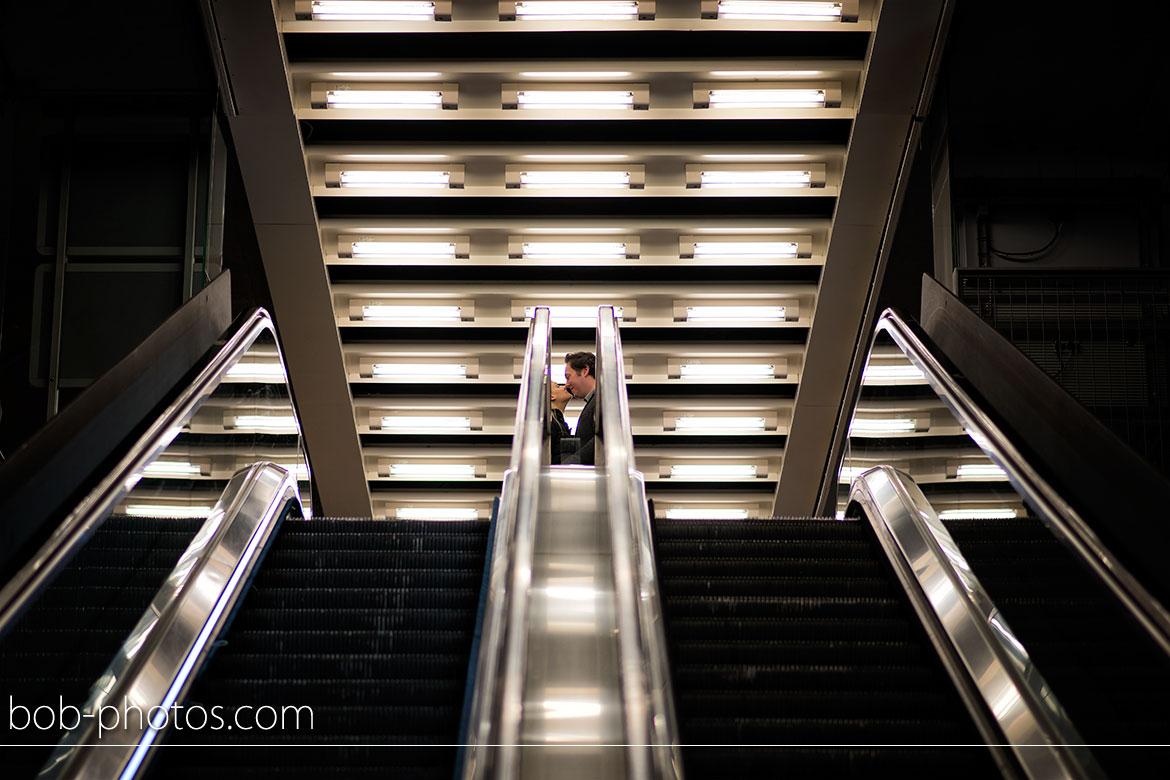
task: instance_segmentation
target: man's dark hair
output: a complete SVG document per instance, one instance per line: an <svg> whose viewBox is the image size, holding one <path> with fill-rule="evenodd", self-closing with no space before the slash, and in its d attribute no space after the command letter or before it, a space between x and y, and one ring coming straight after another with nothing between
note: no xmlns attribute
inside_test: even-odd
<svg viewBox="0 0 1170 780"><path fill-rule="evenodd" d="M588 367L588 376L595 376L595 355L590 352L576 352L565 355L565 363L575 371L579 372Z"/></svg>

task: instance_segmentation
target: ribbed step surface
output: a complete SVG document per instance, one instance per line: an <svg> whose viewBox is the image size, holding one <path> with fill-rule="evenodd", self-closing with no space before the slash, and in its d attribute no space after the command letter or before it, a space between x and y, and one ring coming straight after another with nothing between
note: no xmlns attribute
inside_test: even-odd
<svg viewBox="0 0 1170 780"><path fill-rule="evenodd" d="M287 521L278 533L234 621L185 704L223 717L223 729L170 731L167 744L156 763L153 778L378 776L449 778L453 772L467 671L485 558L488 524L480 522L311 521ZM284 708L300 708L300 728L292 721L298 711ZM247 747L288 744L296 748Z"/></svg>
<svg viewBox="0 0 1170 780"><path fill-rule="evenodd" d="M945 524L968 563L1032 658L1086 742L1099 745L1165 744L1170 734L1170 721L1165 702L1170 701L1170 663L1089 572L1037 519L952 521ZM1093 749L1093 753L1106 772L1113 777L1138 777L1148 772L1150 757L1135 749Z"/></svg>
<svg viewBox="0 0 1170 780"><path fill-rule="evenodd" d="M811 520L728 521L656 521L655 543L677 711L687 778L807 776L858 777L897 772L904 776L991 777L997 772L983 747L931 749L929 745L974 745L981 742L868 527L855 521ZM738 745L793 746L774 749Z"/></svg>
<svg viewBox="0 0 1170 780"><path fill-rule="evenodd" d="M20 709L0 724L0 744L36 746L3 749L4 776L25 779L35 776L64 732L56 728L56 713L60 705L80 707L168 575L202 523L201 519L150 518L111 516L0 643L0 699L6 707L27 707L30 713L38 707L50 706L54 712L53 729L38 729L34 724L22 729L26 714ZM49 724L49 710L40 710L37 723Z"/></svg>

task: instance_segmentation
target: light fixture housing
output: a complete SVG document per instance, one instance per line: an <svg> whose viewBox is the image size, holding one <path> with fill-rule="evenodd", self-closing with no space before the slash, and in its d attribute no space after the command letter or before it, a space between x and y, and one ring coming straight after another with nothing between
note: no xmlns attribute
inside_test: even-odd
<svg viewBox="0 0 1170 780"><path fill-rule="evenodd" d="M874 385L894 385L925 382L925 377L922 371L914 365L906 363L880 364L869 363L863 371L863 383Z"/></svg>
<svg viewBox="0 0 1170 780"><path fill-rule="evenodd" d="M752 479L757 478L759 469L755 464L731 464L704 463L700 464L670 464L668 474L671 479L702 480Z"/></svg>
<svg viewBox="0 0 1170 780"><path fill-rule="evenodd" d="M189 478L210 475L205 473L201 465L188 462L176 461L165 461L157 460L148 464L141 475L145 478Z"/></svg>
<svg viewBox="0 0 1170 780"><path fill-rule="evenodd" d="M591 305L585 304L531 304L523 306L523 319L531 319L536 308L542 306L549 309L550 324L558 326L575 326L586 327L595 326L598 320L598 310L601 305L612 305L608 304ZM620 320L633 319L626 313L626 307L621 305L613 305L615 316ZM512 303L515 310L516 303Z"/></svg>
<svg viewBox="0 0 1170 780"><path fill-rule="evenodd" d="M767 415L715 415L707 414L681 415L677 413L665 412L664 417L664 430L711 433L722 432L731 432L736 433L768 430L776 427L774 422L770 425Z"/></svg>
<svg viewBox="0 0 1170 780"><path fill-rule="evenodd" d="M330 21L414 22L437 21L451 21L451 0L295 0L294 7L295 16L299 20Z"/></svg>
<svg viewBox="0 0 1170 780"><path fill-rule="evenodd" d="M434 480L455 479L472 479L476 477L476 465L467 463L399 463L390 464L388 470L388 476L406 479Z"/></svg>
<svg viewBox="0 0 1170 780"><path fill-rule="evenodd" d="M669 377L704 381L755 380L767 380L787 375L786 366L782 363L778 367L777 362L761 363L750 363L725 360L704 361L694 360L683 362L672 358L669 373ZM678 368L673 367L678 362Z"/></svg>
<svg viewBox="0 0 1170 780"><path fill-rule="evenodd" d="M640 243L637 236L620 236L621 240L614 240L610 237L584 236L510 236L508 247L509 258L549 262L588 260L604 260L637 259L640 254Z"/></svg>
<svg viewBox="0 0 1170 780"><path fill-rule="evenodd" d="M785 163L713 163L686 164L686 186L690 189L785 189L789 190L825 188L827 167L822 163L789 164Z"/></svg>
<svg viewBox="0 0 1170 780"><path fill-rule="evenodd" d="M377 378L421 382L448 381L464 380L469 378L468 363L412 362L382 362L370 361L370 375Z"/></svg>
<svg viewBox="0 0 1170 780"><path fill-rule="evenodd" d="M326 163L324 174L326 188L346 188L428 190L462 189L465 181L464 166L460 164L431 165L426 164L360 163Z"/></svg>
<svg viewBox="0 0 1170 780"><path fill-rule="evenodd" d="M395 513L396 519L401 520L434 521L467 521L479 519L479 510L475 508L455 507L397 507Z"/></svg>
<svg viewBox="0 0 1170 780"><path fill-rule="evenodd" d="M811 82L793 81L724 81L720 82L694 82L692 92L692 105L696 109L733 110L821 109L840 108L842 101L842 82L828 81Z"/></svg>
<svg viewBox="0 0 1170 780"><path fill-rule="evenodd" d="M237 415L230 413L225 416L225 429L248 430L274 434L298 434L300 430L295 417L290 415L275 415L253 414Z"/></svg>
<svg viewBox="0 0 1170 780"><path fill-rule="evenodd" d="M286 382L286 373L283 365L278 362L266 361L268 362L240 362L230 367L225 376L225 381L234 382L248 382L277 384Z"/></svg>
<svg viewBox="0 0 1170 780"><path fill-rule="evenodd" d="M749 510L745 508L668 508L665 513L667 519L674 520L746 520L749 516Z"/></svg>
<svg viewBox="0 0 1170 780"><path fill-rule="evenodd" d="M1018 516L1018 512L1015 508L1005 507L989 507L985 508L968 508L943 510L938 513L939 519L945 521L953 520L1012 519Z"/></svg>
<svg viewBox="0 0 1170 780"><path fill-rule="evenodd" d="M505 110L534 110L580 112L647 110L649 106L649 85L645 83L603 82L555 82L551 83L531 82L514 82L501 84L501 107Z"/></svg>
<svg viewBox="0 0 1170 780"><path fill-rule="evenodd" d="M922 419L905 417L854 417L850 425L849 436L863 436L878 437L897 434L908 434L929 429L929 415L926 415L926 428L922 427Z"/></svg>
<svg viewBox="0 0 1170 780"><path fill-rule="evenodd" d="M501 0L498 4L498 17L500 21L542 21L546 22L565 21L628 21L653 19L655 14L655 0Z"/></svg>
<svg viewBox="0 0 1170 780"><path fill-rule="evenodd" d="M533 163L529 164L506 164L505 169L505 188L512 189L574 191L643 189L645 185L645 174L643 165L609 164L592 164L586 165Z"/></svg>
<svg viewBox="0 0 1170 780"><path fill-rule="evenodd" d="M156 517L200 519L210 517L214 507L208 506L182 505L153 504L132 504L126 506L124 511L125 515L140 517Z"/></svg>
<svg viewBox="0 0 1170 780"><path fill-rule="evenodd" d="M419 322L457 322L474 320L474 309L469 307L468 302L462 301L386 303L379 301L363 301L359 299L352 299L350 305L350 319L362 321Z"/></svg>
<svg viewBox="0 0 1170 780"><path fill-rule="evenodd" d="M351 258L355 260L376 259L385 259L401 261L416 261L437 262L467 259L470 254L470 241L468 236L449 236L431 237L420 235L399 234L391 235L376 234L370 235L340 234L338 238L337 251L339 258Z"/></svg>
<svg viewBox="0 0 1170 780"><path fill-rule="evenodd" d="M1000 481L1007 480L1007 475L1004 469L996 464L986 463L960 463L955 466L953 476L958 479L982 480L987 481Z"/></svg>
<svg viewBox="0 0 1170 780"><path fill-rule="evenodd" d="M732 324L782 322L788 319L789 306L774 304L752 304L704 305L679 300L675 304L677 320L677 310L681 304L683 308L682 321L693 323L716 324Z"/></svg>
<svg viewBox="0 0 1170 780"><path fill-rule="evenodd" d="M310 105L313 109L388 111L454 110L458 107L458 85L454 83L422 82L313 82L310 91Z"/></svg>
<svg viewBox="0 0 1170 780"><path fill-rule="evenodd" d="M416 432L449 433L467 432L482 429L482 415L478 415L478 426L476 415L465 413L453 413L449 414L405 414L379 415L379 430L391 432Z"/></svg>
<svg viewBox="0 0 1170 780"><path fill-rule="evenodd" d="M826 22L856 22L858 18L859 0L818 1L814 0L701 0L700 15L705 19L771 21Z"/></svg>
<svg viewBox="0 0 1170 780"><path fill-rule="evenodd" d="M679 259L691 259L707 261L724 260L734 262L756 262L789 259L806 259L812 257L812 235L681 235L679 241Z"/></svg>

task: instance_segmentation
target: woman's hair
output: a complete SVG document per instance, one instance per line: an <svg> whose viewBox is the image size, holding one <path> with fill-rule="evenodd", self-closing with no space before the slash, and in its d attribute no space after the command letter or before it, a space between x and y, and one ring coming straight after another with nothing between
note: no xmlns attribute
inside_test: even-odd
<svg viewBox="0 0 1170 780"><path fill-rule="evenodd" d="M595 354L588 352L576 352L565 355L565 363L575 371L580 372L588 367L588 376L595 376Z"/></svg>

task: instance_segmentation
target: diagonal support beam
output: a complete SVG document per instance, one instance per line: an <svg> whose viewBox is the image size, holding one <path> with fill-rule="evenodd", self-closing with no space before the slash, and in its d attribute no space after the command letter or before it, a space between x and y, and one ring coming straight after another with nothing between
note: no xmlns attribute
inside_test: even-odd
<svg viewBox="0 0 1170 780"><path fill-rule="evenodd" d="M270 0L203 0L203 14L220 82L220 90L239 162L271 295L276 322L315 479L321 511L330 516L372 517L370 496L320 240L298 123L294 114L285 53L274 2Z"/></svg>
<svg viewBox="0 0 1170 780"><path fill-rule="evenodd" d="M847 150L843 178L835 210L822 277L776 495L774 516L805 516L830 512L836 500L836 471L848 425L848 419L859 385L870 331L877 315L876 304L920 126L931 95L950 16L952 0L890 0L880 3L860 87L860 99Z"/></svg>

